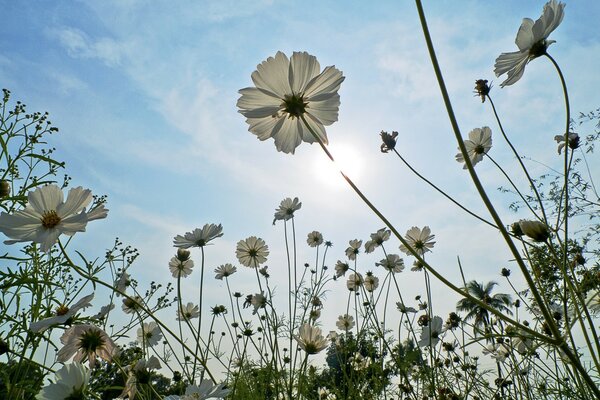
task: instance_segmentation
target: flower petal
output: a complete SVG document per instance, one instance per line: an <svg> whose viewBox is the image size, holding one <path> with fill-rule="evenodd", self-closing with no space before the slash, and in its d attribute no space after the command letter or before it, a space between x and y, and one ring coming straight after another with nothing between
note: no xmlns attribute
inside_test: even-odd
<svg viewBox="0 0 600 400"><path fill-rule="evenodd" d="M280 107L283 101L283 99L276 96L270 92L258 89L254 87L248 87L250 88L245 88L238 91L242 96L237 100L237 107L243 110L250 110L258 108L271 107ZM241 113L245 115L244 112Z"/></svg>
<svg viewBox="0 0 600 400"><path fill-rule="evenodd" d="M252 73L251 77L255 85L259 89L266 89L281 98L287 94L291 94L291 89L289 83L289 61L286 55L278 51L275 57L270 57L266 60L257 66L257 70Z"/></svg>
<svg viewBox="0 0 600 400"><path fill-rule="evenodd" d="M338 120L338 114L340 103L340 96L335 92L329 99L321 101L312 101L308 103L307 109L308 113L315 118L320 121L323 125L327 126L332 124Z"/></svg>
<svg viewBox="0 0 600 400"><path fill-rule="evenodd" d="M276 125L282 118L265 117L263 118L247 118L246 122L249 124L249 131L254 134L257 135L259 140L263 141L273 136L273 131Z"/></svg>
<svg viewBox="0 0 600 400"><path fill-rule="evenodd" d="M34 208L38 212L42 213L46 211L56 211L58 207L63 201L63 194L61 189L56 185L48 185L36 189L28 194L29 206Z"/></svg>
<svg viewBox="0 0 600 400"><path fill-rule="evenodd" d="M296 118L281 118L273 130L273 136L277 150L286 153L294 154L295 148L299 146L302 141L302 130L301 121Z"/></svg>
<svg viewBox="0 0 600 400"><path fill-rule="evenodd" d="M68 216L76 214L83 210L91 203L92 199L92 192L88 189L84 189L81 187L70 188L67 198L66 202L58 205L55 209L58 215L62 219L68 217Z"/></svg>
<svg viewBox="0 0 600 400"><path fill-rule="evenodd" d="M535 42L533 30L534 24L533 20L529 18L524 18L517 34L515 41L516 45L518 46L520 51L528 51Z"/></svg>
<svg viewBox="0 0 600 400"><path fill-rule="evenodd" d="M310 55L306 52L294 52L290 60L290 65L289 82L292 90L295 94L299 94L303 92L310 81L319 74L320 69L320 65L315 56Z"/></svg>
<svg viewBox="0 0 600 400"><path fill-rule="evenodd" d="M336 92L345 78L342 74L342 72L333 66L329 66L324 69L322 73L312 79L307 85L305 91L305 95L310 101L314 97L327 93Z"/></svg>

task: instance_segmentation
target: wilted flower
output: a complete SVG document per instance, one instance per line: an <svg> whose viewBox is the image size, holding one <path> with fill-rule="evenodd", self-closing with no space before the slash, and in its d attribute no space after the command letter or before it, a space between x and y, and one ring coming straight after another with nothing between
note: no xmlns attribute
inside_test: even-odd
<svg viewBox="0 0 600 400"><path fill-rule="evenodd" d="M338 260L335 265L336 277L338 278L345 275L345 274L349 269L350 268L348 263L343 262L340 260Z"/></svg>
<svg viewBox="0 0 600 400"><path fill-rule="evenodd" d="M398 310L402 313L416 313L417 311L415 308L411 307L406 307L402 302L398 302L396 303Z"/></svg>
<svg viewBox="0 0 600 400"><path fill-rule="evenodd" d="M159 343L163 336L159 326L156 322L152 321L148 323L143 323L142 327L138 328L137 333L137 339L140 344L144 343L146 345L150 346L154 346Z"/></svg>
<svg viewBox="0 0 600 400"><path fill-rule="evenodd" d="M127 273L123 271L118 276L114 284L114 287L118 290L115 292L116 296L120 296L122 294L120 293L125 293L127 289L131 284L132 283L131 276Z"/></svg>
<svg viewBox="0 0 600 400"><path fill-rule="evenodd" d="M57 362L65 362L75 355L74 361L80 362L85 360L89 361L90 368L93 368L96 362L96 357L99 357L110 363L114 355L118 354L118 348L106 333L101 329L92 325L74 325L66 330L60 338L61 343L65 346L57 352Z"/></svg>
<svg viewBox="0 0 600 400"><path fill-rule="evenodd" d="M197 228L191 232L188 232L183 235L177 235L173 241L173 246L186 249L193 247L204 247L211 241L216 238L223 236L222 229L222 225L209 224L205 224L202 229Z"/></svg>
<svg viewBox="0 0 600 400"><path fill-rule="evenodd" d="M79 311L91 306L91 301L94 297L94 293L93 293L82 298L76 303L70 307L62 304L56 311L56 316L31 323L29 329L33 332L42 332L52 326L63 324L76 315Z"/></svg>
<svg viewBox="0 0 600 400"><path fill-rule="evenodd" d="M358 291L358 288L362 285L364 281L362 275L358 273L354 273L349 276L349 277L347 281L347 286L348 290L353 291Z"/></svg>
<svg viewBox="0 0 600 400"><path fill-rule="evenodd" d="M215 279L217 279L221 280L225 277L226 277L230 276L236 272L237 272L237 268L231 264L227 263L216 268L214 271L216 274Z"/></svg>
<svg viewBox="0 0 600 400"><path fill-rule="evenodd" d="M371 239L365 243L365 253L372 253L377 247L381 246L384 242L388 240L391 234L390 230L385 228L381 228L376 232L370 235Z"/></svg>
<svg viewBox="0 0 600 400"><path fill-rule="evenodd" d="M377 266L381 266L390 272L399 273L403 271L404 267L404 260L396 254L389 254L378 263L376 263Z"/></svg>
<svg viewBox="0 0 600 400"><path fill-rule="evenodd" d="M473 166L483 159L483 155L488 153L492 146L491 129L486 126L482 128L476 128L469 132L469 139L464 141L468 156ZM460 151L456 156L456 162L465 163L462 169L468 169L462 153Z"/></svg>
<svg viewBox="0 0 600 400"><path fill-rule="evenodd" d="M254 307L253 314L256 314L260 308L265 308L265 307L267 303L267 299L263 292L259 293L253 294L250 301L253 307Z"/></svg>
<svg viewBox="0 0 600 400"><path fill-rule="evenodd" d="M239 91L241 95L237 103L240 113L245 116L251 132L263 141L274 137L276 149L285 153L293 153L302 141L313 144L316 140L302 120L306 122L323 143L328 143L324 126L330 125L337 120L340 98L337 92L344 78L341 71L332 66L326 67L321 73L319 63L315 57L305 52L294 52L290 60L280 51L274 57L270 57L257 66L257 70L251 74L255 87L244 88Z"/></svg>
<svg viewBox="0 0 600 400"><path fill-rule="evenodd" d="M379 278L378 278L371 273L373 272L367 272L363 283L365 288L368 292L372 292L378 287L379 283Z"/></svg>
<svg viewBox="0 0 600 400"><path fill-rule="evenodd" d="M392 131L391 135L389 133L385 131L381 131L380 135L383 142L380 148L381 152L384 153L394 150L394 149L396 145L396 139L398 135L398 131Z"/></svg>
<svg viewBox="0 0 600 400"><path fill-rule="evenodd" d="M299 334L294 336L299 345L306 353L310 355L318 353L324 349L328 346L328 342L322 335L321 329L313 326L309 324L305 323L299 329Z"/></svg>
<svg viewBox="0 0 600 400"><path fill-rule="evenodd" d="M491 88L491 83L489 86L488 84L488 80L482 79L477 79L475 83L475 90L476 96L480 96L483 104L483 101L484 103L486 97L489 93Z"/></svg>
<svg viewBox="0 0 600 400"><path fill-rule="evenodd" d="M141 308L141 306L143 303L143 299L139 296L133 296L135 297L128 298L124 298L123 301L122 310L127 314L132 314L134 313Z"/></svg>
<svg viewBox="0 0 600 400"><path fill-rule="evenodd" d="M573 132L572 132L568 134L568 147L573 150L578 148L580 145L580 138L578 134ZM554 139L557 141L558 145L558 154L561 154L562 150L565 146L565 135L556 135Z"/></svg>
<svg viewBox="0 0 600 400"><path fill-rule="evenodd" d="M443 322L442 318L438 316L434 316L428 323L429 324L423 326L421 333L420 341L418 343L419 347L430 346L434 346L438 343L440 339L439 337L443 331Z"/></svg>
<svg viewBox="0 0 600 400"><path fill-rule="evenodd" d="M90 370L78 362L74 362L65 365L55 373L55 383L51 383L43 387L36 397L39 400L58 400L81 399L87 398L87 388L90 376Z"/></svg>
<svg viewBox="0 0 600 400"><path fill-rule="evenodd" d="M563 20L565 3L555 1L551 0L544 5L543 12L539 19L535 23L529 18L524 18L517 34L515 42L520 50L516 52L502 53L496 60L494 73L498 76L508 73L508 77L501 85L501 87L514 84L522 77L525 67L529 61L545 54L548 46L556 41L547 39L550 33L554 31Z"/></svg>
<svg viewBox="0 0 600 400"><path fill-rule="evenodd" d="M355 326L354 317L348 314L343 314L345 315L340 315L337 322L336 323L337 328L343 331L350 331Z"/></svg>
<svg viewBox="0 0 600 400"><path fill-rule="evenodd" d="M266 244L263 240L254 236L252 236L244 240L240 240L237 244L236 255L240 263L245 266L253 268L258 268L258 266L266 261L269 254L268 246Z"/></svg>
<svg viewBox="0 0 600 400"><path fill-rule="evenodd" d="M198 306L193 304L192 302L188 302L187 305L181 305L181 308L178 310L176 319L179 321L188 320L195 318L198 318L200 314Z"/></svg>
<svg viewBox="0 0 600 400"><path fill-rule="evenodd" d="M351 260L356 260L356 257L358 254L362 245L362 240L355 239L349 241L349 246L345 251L346 256Z"/></svg>
<svg viewBox="0 0 600 400"><path fill-rule="evenodd" d="M422 256L432 248L434 247L435 241L433 241L436 235L432 235L429 227L425 226L422 230L417 227L413 227L408 230L405 236L405 239L409 245L413 249L420 255ZM408 248L403 245L400 245L400 250L409 255L412 255Z"/></svg>
<svg viewBox="0 0 600 400"><path fill-rule="evenodd" d="M314 232L309 233L307 237L307 242L310 247L316 247L322 244L323 242L323 237L321 233L317 231L312 231Z"/></svg>
<svg viewBox="0 0 600 400"><path fill-rule="evenodd" d="M89 221L107 217L108 210L101 204L87 211L85 209L91 203L93 198L90 190L79 187L70 189L66 201L63 201L63 192L59 186L52 184L40 187L28 193L28 203L25 209L9 214L4 212L0 213L0 231L12 239L4 241L5 244L13 244L19 242L31 242L40 243L42 252L48 252L57 241L61 234L71 236L78 232L84 232Z"/></svg>
<svg viewBox="0 0 600 400"><path fill-rule="evenodd" d="M296 196L293 200L291 198L287 198L281 201L279 208L276 211L274 215L273 226L277 220L281 220L286 221L294 217L294 212L301 208L302 204Z"/></svg>
<svg viewBox="0 0 600 400"><path fill-rule="evenodd" d="M546 224L539 221L535 221L521 220L519 222L519 226L522 233L537 242L544 242L550 237L550 232Z"/></svg>

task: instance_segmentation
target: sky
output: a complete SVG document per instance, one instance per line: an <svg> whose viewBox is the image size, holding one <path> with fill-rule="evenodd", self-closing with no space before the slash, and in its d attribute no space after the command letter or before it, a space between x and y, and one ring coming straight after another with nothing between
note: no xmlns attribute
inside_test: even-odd
<svg viewBox="0 0 600 400"><path fill-rule="evenodd" d="M85 234L78 235L72 246L101 257L116 236L142 253L131 272L142 282L171 280L167 265L174 253L172 238L208 223L222 223L225 235L206 249L206 304L223 303L223 282L213 280L211 270L227 261L238 265L234 252L237 241L253 235L264 238L272 251L268 261L273 281L285 288L285 253L282 224L272 225L273 213L284 197L299 197L303 204L296 218L300 263L310 262L315 255L305 244L306 234L316 229L334 244L325 263L332 267L343 255L349 239L364 239L383 226L344 182L318 146L302 144L293 156L277 152L271 139L262 143L248 131L244 118L236 110L239 89L253 85L250 76L259 63L278 52L306 51L316 56L323 67L333 64L344 73L338 122L327 128L331 149L362 190L403 233L412 226L430 226L438 242L428 259L453 282L460 284L457 261L458 256L468 279L501 281L500 268L511 267L510 256L500 242L499 234L462 212L416 177L392 154L381 154L379 131L399 131L397 149L413 167L476 213L487 215L467 175L455 158L457 147L427 53L415 5L407 1L232 1L110 1L34 2L0 1L3 22L0 26L0 84L32 110L47 111L61 132L50 139L58 158L65 161L74 186L88 187L96 194L108 194L109 218L92 223ZM539 18L544 1L428 1L424 6L436 50L463 136L476 127L490 126L495 137L491 154L523 186L515 161L499 134L491 109L473 94L474 81L481 78L493 82L492 95L508 134L523 155L552 167L561 165L553 137L563 131L565 115L560 80L547 58L531 61L519 83L502 89L492 70L499 53L516 51L515 36L523 17ZM549 37L557 42L548 49L566 75L573 113L587 112L600 107L595 88L600 87L600 31L596 28L600 5L597 1L574 1L567 4L564 21ZM507 210L514 197L496 190L507 183L500 172L486 159L476 168L507 225L528 215ZM400 278L408 299L423 293L422 277L406 270ZM241 268L235 287L245 293L256 292L252 271ZM441 311L457 301L449 291L433 283ZM374 270L382 254L360 258L359 271ZM549 171L537 162L527 163L534 175ZM598 161L588 158L593 173L598 171ZM389 251L397 252L398 241L390 241ZM194 291L199 281L185 283ZM499 290L510 291L503 281ZM338 315L335 305L327 312Z"/></svg>

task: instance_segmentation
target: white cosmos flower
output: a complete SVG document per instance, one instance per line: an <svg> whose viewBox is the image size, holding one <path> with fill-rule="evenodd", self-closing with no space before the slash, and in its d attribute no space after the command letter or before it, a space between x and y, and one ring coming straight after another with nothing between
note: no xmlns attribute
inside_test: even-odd
<svg viewBox="0 0 600 400"><path fill-rule="evenodd" d="M364 283L364 279L360 273L352 273L349 277L347 281L347 286L348 290L353 291L358 291L358 288Z"/></svg>
<svg viewBox="0 0 600 400"><path fill-rule="evenodd" d="M428 325L422 327L421 336L417 346L421 347L430 346L432 347L436 345L440 340L440 336L443 331L443 322L442 318L438 316L434 316L431 321L429 321Z"/></svg>
<svg viewBox="0 0 600 400"><path fill-rule="evenodd" d="M251 74L255 87L244 88L239 91L241 95L237 103L240 113L245 116L251 132L263 141L273 137L277 151L293 154L302 141L313 144L316 140L304 124L302 117L313 131L324 143L328 143L324 126L328 126L337 121L340 98L337 92L344 78L341 71L332 66L326 67L321 73L319 63L315 57L305 52L294 52L289 60L283 52L278 52L274 57L270 57L257 66L257 70Z"/></svg>
<svg viewBox="0 0 600 400"><path fill-rule="evenodd" d="M395 254L389 254L378 263L375 264L378 266L382 266L387 270L394 273L399 273L403 271L405 267L404 265L404 261L399 255Z"/></svg>
<svg viewBox="0 0 600 400"><path fill-rule="evenodd" d="M182 277L184 278L188 276L192 273L192 268L194 267L194 263L192 259L182 260L177 257L172 257L168 265L173 277L175 278Z"/></svg>
<svg viewBox="0 0 600 400"><path fill-rule="evenodd" d="M338 329L344 331L348 331L352 329L355 326L354 317L348 314L344 314L339 316L336 325Z"/></svg>
<svg viewBox="0 0 600 400"><path fill-rule="evenodd" d="M25 209L9 214L4 212L0 213L0 231L11 239L4 242L6 244L13 244L19 242L31 242L40 243L42 252L48 252L57 241L61 234L71 236L78 232L84 232L88 221L107 217L108 210L103 205L99 205L93 210L84 210L91 203L93 198L90 190L77 187L70 189L66 201L64 201L63 193L60 187L53 184L40 187L28 193L28 203Z"/></svg>
<svg viewBox="0 0 600 400"><path fill-rule="evenodd" d="M192 302L188 302L184 307L183 304L179 310L178 310L176 319L179 321L188 320L195 318L198 318L200 314L198 305L194 305Z"/></svg>
<svg viewBox="0 0 600 400"><path fill-rule="evenodd" d="M286 221L294 217L294 212L301 208L302 204L296 196L293 200L291 198L287 198L281 201L279 208L276 211L274 215L273 226L277 220L281 220Z"/></svg>
<svg viewBox="0 0 600 400"><path fill-rule="evenodd" d="M347 257L351 260L356 260L356 256L359 254L360 248L362 245L362 240L355 239L349 241L349 246L345 251Z"/></svg>
<svg viewBox="0 0 600 400"><path fill-rule="evenodd" d="M91 306L91 301L95 295L93 293L82 298L70 307L63 305L58 308L55 316L31 323L29 329L33 332L42 332L52 326L63 324L78 313L79 311Z"/></svg>
<svg viewBox="0 0 600 400"><path fill-rule="evenodd" d="M336 278L338 278L345 275L345 274L349 269L350 268L349 264L340 260L339 259L336 263L335 268L334 266L336 273Z"/></svg>
<svg viewBox="0 0 600 400"><path fill-rule="evenodd" d="M425 226L422 230L417 227L412 226L406 233L405 238L409 246L422 256L427 252L429 252L433 247L435 243L434 239L436 235L432 235L429 227ZM400 244L400 250L408 255L413 255L406 246Z"/></svg>
<svg viewBox="0 0 600 400"><path fill-rule="evenodd" d="M64 346L57 354L57 361L63 363L75 355L74 361L80 362L87 359L91 368L93 368L96 362L96 357L99 357L110 363L113 357L118 353L118 347L102 329L92 325L74 325L66 330L61 337L60 340Z"/></svg>
<svg viewBox="0 0 600 400"><path fill-rule="evenodd" d="M365 243L365 253L372 253L376 248L380 246L386 241L390 238L391 232L389 229L383 228L372 234L370 236L371 239Z"/></svg>
<svg viewBox="0 0 600 400"><path fill-rule="evenodd" d="M508 78L501 85L501 87L514 84L522 77L526 64L531 60L545 54L548 46L556 41L547 39L550 33L554 31L563 20L565 3L555 1L551 0L544 5L543 12L539 19L534 22L531 18L524 18L517 34L515 42L519 49L519 51L507 53L502 53L496 60L494 73L498 76L508 73Z"/></svg>
<svg viewBox="0 0 600 400"><path fill-rule="evenodd" d="M476 128L469 132L469 139L464 141L468 156L473 166L483 159L483 155L488 153L492 146L491 129L486 126L482 128ZM462 153L460 151L455 157L457 162L464 163L463 169L468 169Z"/></svg>
<svg viewBox="0 0 600 400"><path fill-rule="evenodd" d="M321 233L317 231L313 231L307 235L307 244L311 247L316 247L322 244L323 242L323 237Z"/></svg>
<svg viewBox="0 0 600 400"><path fill-rule="evenodd" d="M299 334L294 336L299 345L308 355L317 354L328 346L328 341L322 335L321 329L313 326L305 322L299 329Z"/></svg>
<svg viewBox="0 0 600 400"><path fill-rule="evenodd" d="M159 343L163 336L159 326L156 322L152 321L148 323L143 323L142 327L138 328L137 333L137 339L140 344L144 343L146 345L150 346L154 346Z"/></svg>
<svg viewBox="0 0 600 400"><path fill-rule="evenodd" d="M240 240L237 244L236 255L240 263L245 266L253 268L258 268L258 266L266 261L269 254L268 247L263 239L258 238L254 236L252 236L244 240Z"/></svg>
<svg viewBox="0 0 600 400"><path fill-rule="evenodd" d="M364 285L365 289L369 292L373 292L379 285L379 278L373 275L372 272L367 272L365 277L364 278Z"/></svg>
<svg viewBox="0 0 600 400"><path fill-rule="evenodd" d="M223 236L222 229L222 225L209 224L205 224L202 229L198 228L191 232L188 232L183 235L177 235L174 239L173 246L186 249L192 247L204 247L213 239Z"/></svg>
<svg viewBox="0 0 600 400"><path fill-rule="evenodd" d="M220 266L215 269L214 272L216 273L215 278L216 279L221 280L225 277L226 277L230 276L236 272L237 272L237 268L231 264L230 263L226 263L226 264Z"/></svg>
<svg viewBox="0 0 600 400"><path fill-rule="evenodd" d="M42 388L36 397L37 400L65 400L72 399L87 398L86 391L90 376L90 370L78 362L74 362L65 365L55 373L55 383L51 383Z"/></svg>
<svg viewBox="0 0 600 400"><path fill-rule="evenodd" d="M217 399L221 399L228 395L230 391L224 382L217 385L214 385L211 380L206 379L202 381L199 386L191 384L187 386L184 396L171 395L164 398L164 400L202 400L215 398Z"/></svg>
<svg viewBox="0 0 600 400"><path fill-rule="evenodd" d="M114 286L117 290L117 292L115 292L116 296L121 296L120 292L125 293L127 289L132 283L131 276L127 273L123 271L118 276L114 284Z"/></svg>

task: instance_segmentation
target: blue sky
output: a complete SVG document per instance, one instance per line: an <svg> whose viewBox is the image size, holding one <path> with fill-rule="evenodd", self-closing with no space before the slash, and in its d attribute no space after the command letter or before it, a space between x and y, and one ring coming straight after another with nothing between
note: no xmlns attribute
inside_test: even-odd
<svg viewBox="0 0 600 400"><path fill-rule="evenodd" d="M379 131L399 131L398 149L414 167L475 211L485 214L465 171L454 159L457 149L427 54L413 2L313 1L114 1L86 2L3 2L0 29L0 83L33 110L47 110L62 132L51 139L75 184L109 196L109 219L95 223L74 243L100 257L116 235L142 252L136 267L139 279L170 280L167 264L173 254L172 237L208 223L223 223L225 236L207 251L208 272L224 262L235 262L235 242L252 235L262 236L271 247L270 268L284 273L283 228L271 225L273 212L282 198L298 196L304 204L297 217L298 241L303 244L307 233L317 229L335 244L327 264L343 258L348 239L363 239L382 226L335 173L318 147L302 144L294 156L277 153L272 141L258 142L235 107L239 89L251 85L250 75L258 63L278 52L306 51L318 57L322 67L335 64L344 74L339 121L327 130L333 152L349 158L357 183L403 233L412 226L430 225L438 243L430 259L456 282L460 282L455 258L459 255L469 279L500 280L499 270L510 265L508 253L498 244L500 235L462 213L410 173L394 156L379 153ZM431 32L463 135L476 127L489 126L498 133L490 108L472 94L475 79L495 81L491 92L510 137L523 154L551 165L560 165L553 137L563 130L564 110L558 78L547 59L537 59L528 65L522 80L502 90L493 74L494 59L502 52L515 51L514 38L523 17L539 18L544 1L442 1L425 4ZM550 37L558 42L549 48L567 76L573 113L599 107L600 30L596 28L600 5L597 1L568 2L563 23ZM508 224L527 214L512 215L506 208L513 199L495 190L505 183L500 173L485 160L477 169ZM516 164L498 134L490 154L516 172ZM420 291L421 278L406 272L403 277L410 298ZM218 303L224 287L209 276L208 304ZM360 262L361 271L374 270L380 254ZM303 247L300 262L312 260L312 252ZM546 171L532 162L534 174ZM591 158L593 172L599 164Z"/></svg>

